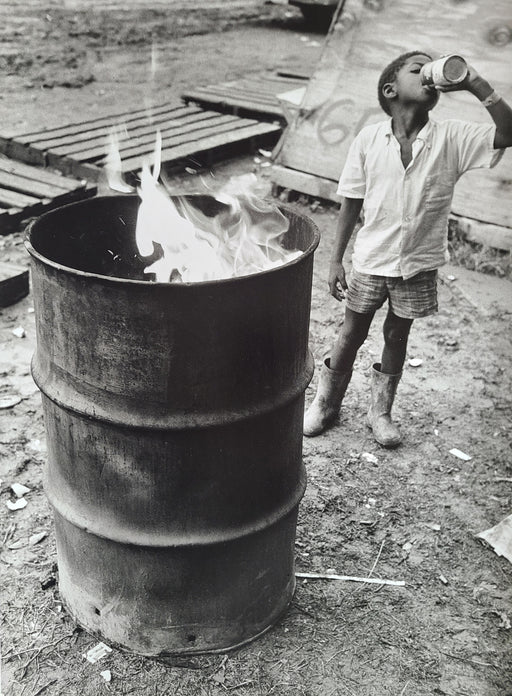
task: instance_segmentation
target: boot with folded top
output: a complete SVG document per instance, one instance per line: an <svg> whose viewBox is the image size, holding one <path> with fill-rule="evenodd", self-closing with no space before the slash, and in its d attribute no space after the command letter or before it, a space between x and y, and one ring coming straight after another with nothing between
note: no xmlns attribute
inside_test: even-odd
<svg viewBox="0 0 512 696"><path fill-rule="evenodd" d="M384 447L395 447L400 444L402 438L399 430L396 424L391 420L391 412L398 384L402 373L392 375L380 372L381 363L374 363L372 370L371 393L371 405L367 415L367 425L372 429L375 440Z"/></svg>
<svg viewBox="0 0 512 696"><path fill-rule="evenodd" d="M320 374L316 395L311 405L305 414L304 421L304 435L311 437L318 435L334 423L338 415L345 392L352 375L352 371L346 372L338 372L330 368L330 360L329 358L324 361Z"/></svg>

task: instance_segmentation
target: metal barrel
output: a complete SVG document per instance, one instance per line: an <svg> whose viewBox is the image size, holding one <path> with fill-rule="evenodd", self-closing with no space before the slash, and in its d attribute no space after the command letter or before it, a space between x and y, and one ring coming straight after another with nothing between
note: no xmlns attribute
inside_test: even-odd
<svg viewBox="0 0 512 696"><path fill-rule="evenodd" d="M311 219L282 207L290 222L284 245L304 252L297 259L275 269L240 278L191 284L155 283L144 280L133 237L139 199L133 195L90 199L51 211L29 225L26 245L30 255L37 338L31 372L42 394L48 445L45 490L54 512L60 592L69 612L84 628L115 645L144 656L223 651L248 642L269 629L288 606L294 591L294 547L297 511L307 483L302 458L302 426L305 390L314 372L308 342L313 256L320 235ZM201 207L212 206L198 197Z"/></svg>

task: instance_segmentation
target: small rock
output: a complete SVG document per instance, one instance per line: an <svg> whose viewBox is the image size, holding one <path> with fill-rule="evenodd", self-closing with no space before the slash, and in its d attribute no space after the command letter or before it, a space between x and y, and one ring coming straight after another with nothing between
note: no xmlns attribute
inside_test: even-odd
<svg viewBox="0 0 512 696"><path fill-rule="evenodd" d="M13 483L12 485L11 483L11 490L13 491L17 498L22 498L25 494L29 493L31 489L26 486L22 484L17 483Z"/></svg>
<svg viewBox="0 0 512 696"><path fill-rule="evenodd" d="M22 401L21 397L17 395L7 395L0 398L0 409L8 409L14 407Z"/></svg>
<svg viewBox="0 0 512 696"><path fill-rule="evenodd" d="M411 358L408 362L408 364L412 367L418 367L423 364L423 360L419 358Z"/></svg>
<svg viewBox="0 0 512 696"><path fill-rule="evenodd" d="M110 682L112 678L111 671L109 670L105 670L101 672L100 673L101 677L107 682Z"/></svg>
<svg viewBox="0 0 512 696"><path fill-rule="evenodd" d="M49 575L44 578L44 579L40 581L41 587L44 591L56 585L56 577L53 575Z"/></svg>
<svg viewBox="0 0 512 696"><path fill-rule="evenodd" d="M43 532L36 533L30 536L29 540L29 544L31 545L35 545L39 543L45 538L47 537L47 532L45 531L41 531Z"/></svg>
<svg viewBox="0 0 512 696"><path fill-rule="evenodd" d="M24 338L26 335L24 328L20 326L19 326L12 330L12 334L19 338Z"/></svg>
<svg viewBox="0 0 512 696"><path fill-rule="evenodd" d="M10 501L9 499L6 503L7 507L12 511L16 511L22 509L26 507L27 503L26 499L22 498L21 498L14 502Z"/></svg>

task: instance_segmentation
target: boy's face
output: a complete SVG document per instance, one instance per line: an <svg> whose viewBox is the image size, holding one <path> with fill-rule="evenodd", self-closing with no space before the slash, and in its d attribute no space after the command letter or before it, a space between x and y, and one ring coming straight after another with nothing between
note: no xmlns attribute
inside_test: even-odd
<svg viewBox="0 0 512 696"><path fill-rule="evenodd" d="M408 58L397 74L394 81L395 90L398 97L398 101L404 104L414 103L422 106L428 111L434 107L437 103L439 98L439 92L421 84L420 71L423 65L430 62L430 58L422 54L418 54Z"/></svg>

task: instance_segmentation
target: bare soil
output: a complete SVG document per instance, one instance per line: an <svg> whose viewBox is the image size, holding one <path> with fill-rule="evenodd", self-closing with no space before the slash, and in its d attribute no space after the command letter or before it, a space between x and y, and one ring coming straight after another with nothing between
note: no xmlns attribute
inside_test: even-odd
<svg viewBox="0 0 512 696"><path fill-rule="evenodd" d="M83 656L98 641L76 626L63 608L58 591L52 515L41 485L46 451L40 396L30 376L30 360L36 344L32 295L0 312L0 400L12 395L21 397L17 406L0 409L2 622L2 692L5 696L130 694L277 696L511 696L511 564L474 536L511 514L512 466L510 443L512 373L510 324L512 291L510 282L453 266L444 268L440 284L440 312L413 326L408 357L422 359L420 367L406 366L394 410L405 440L396 451L382 450L372 439L365 425L371 363L380 358L383 309L377 316L369 338L360 353L338 424L324 435L303 441L309 483L300 509L296 548L297 571L404 580L405 587L329 580L299 580L295 596L286 614L268 633L247 647L222 655L155 660L115 651L93 666ZM0 62L0 133L52 126L138 104L148 92L178 96L183 88L276 67L313 68L322 36L309 33L294 8L257 2L142 2L30 0L1 5ZM301 197L292 204L316 221L323 237L315 258L310 345L319 367L342 322L342 307L327 294L326 275L336 219L336 208ZM253 171L265 182L269 172L249 156L217 167L216 176L225 177ZM21 230L0 239L2 259L28 264ZM156 37L163 68L153 86L146 79L152 36ZM12 482L27 485L26 508L13 512L7 508ZM455 447L472 456L466 462L449 453ZM193 176L176 180L176 184L193 189ZM316 375L305 397L312 400ZM111 683L99 674L110 669ZM21 325L25 337L12 334Z"/></svg>

